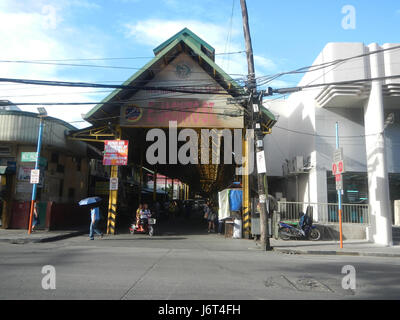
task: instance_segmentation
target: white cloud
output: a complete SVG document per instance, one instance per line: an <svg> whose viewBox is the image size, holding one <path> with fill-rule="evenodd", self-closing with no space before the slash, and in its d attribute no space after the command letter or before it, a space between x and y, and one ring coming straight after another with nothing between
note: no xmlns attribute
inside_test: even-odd
<svg viewBox="0 0 400 320"><path fill-rule="evenodd" d="M222 43L226 34L226 30L221 26L213 24L200 22L195 20L175 20L177 21L170 20L148 19L149 20L138 21L133 24L127 23L125 26L127 31L126 35L128 38L132 38L136 41L140 43L152 46L157 46L181 30L186 27L203 39L217 49Z"/></svg>
<svg viewBox="0 0 400 320"><path fill-rule="evenodd" d="M244 51L244 42L242 39L242 30L233 28L231 31L231 42L227 42L228 31L224 25L203 22L195 20L174 20L149 19L125 24L126 31L125 36L141 44L156 47L186 27L212 46L213 46L217 54L216 59L216 63L234 78L246 76L248 72L246 56L244 53L240 54L225 54L218 55L218 53ZM275 63L271 60L261 55L254 56L256 70L258 69L260 73L270 72L276 69Z"/></svg>
<svg viewBox="0 0 400 320"><path fill-rule="evenodd" d="M29 12L23 11L9 3L7 7L3 1L0 13L0 32L1 36L0 47L0 60L41 60L64 59L74 57L96 57L101 55L101 49L83 45L79 40L75 43L67 42L60 36L67 29L60 29L59 23L63 20L60 7L56 9L50 5L39 6ZM89 89L57 87L36 86L8 83L0 83L0 99L9 100L16 104L20 103L43 102L86 102L99 101L104 94L98 94L96 98L93 94L83 93ZM0 78L13 78L68 81L82 81L78 74L72 77L70 73L67 79L63 74L66 69L59 66L52 65L17 63L9 63L1 62L0 67ZM81 114L89 111L92 106L50 106L46 107L50 116L56 117L68 122L81 120ZM18 106L24 111L37 112L37 106ZM90 5L85 0L82 4ZM77 122L76 126L83 126ZM69 28L70 32L75 30Z"/></svg>
<svg viewBox="0 0 400 320"><path fill-rule="evenodd" d="M276 70L276 64L270 59L258 55L254 55L254 62L257 66L262 68L264 70L269 71Z"/></svg>
<svg viewBox="0 0 400 320"><path fill-rule="evenodd" d="M97 3L91 1L85 0L68 0L66 3L66 5L74 6L83 8L88 9L98 9L102 7Z"/></svg>

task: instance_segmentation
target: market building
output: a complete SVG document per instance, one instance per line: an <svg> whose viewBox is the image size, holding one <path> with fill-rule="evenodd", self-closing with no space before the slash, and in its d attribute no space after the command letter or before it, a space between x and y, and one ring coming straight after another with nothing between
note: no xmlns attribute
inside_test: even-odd
<svg viewBox="0 0 400 320"><path fill-rule="evenodd" d="M134 190L136 184L128 182L134 180L138 170L146 170L178 182L179 189L173 189L174 197L187 198L197 195L218 200L217 193L236 181L241 181L243 176L235 170L245 164L237 162L249 149L233 150L224 154L225 147L236 141L241 146L247 138L244 128L244 115L247 105L241 98L245 95L244 89L215 63L215 49L189 30L185 28L154 49L155 57L101 102L85 115L85 120L92 124L91 127L71 132L70 139L86 141L102 150L105 141L111 139L129 141L127 165L111 166L111 175L119 179L119 190L109 196L108 233L114 233L116 216L121 214L125 190ZM126 199L133 203L127 207L137 207L142 193L136 191L136 197L131 196ZM273 115L262 108L268 120L274 123ZM246 205L247 211L251 205ZM205 132L210 135L204 137Z"/></svg>
<svg viewBox="0 0 400 320"><path fill-rule="evenodd" d="M41 224L37 228L57 228L75 225L87 220L76 205L79 200L86 197L88 192L89 161L87 144L80 142L67 140L66 133L77 128L61 120L51 117L45 117L42 141L42 149L39 164L41 171L41 180L38 186L37 200L39 201L39 212ZM3 228L21 228L26 229L28 225L30 202L32 195L32 185L30 181L30 172L35 166L35 158L38 140L39 118L37 113L19 111L15 110L0 110L0 167L2 211L1 220Z"/></svg>

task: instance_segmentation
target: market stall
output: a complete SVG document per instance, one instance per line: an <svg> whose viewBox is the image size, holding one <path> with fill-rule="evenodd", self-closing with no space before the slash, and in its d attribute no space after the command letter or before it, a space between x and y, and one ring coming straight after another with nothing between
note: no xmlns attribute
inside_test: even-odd
<svg viewBox="0 0 400 320"><path fill-rule="evenodd" d="M226 189L218 193L219 208L218 213L218 221L225 223L225 237L242 238L242 222L241 218L242 206L242 200L243 196L242 189L236 188L232 188L230 189Z"/></svg>

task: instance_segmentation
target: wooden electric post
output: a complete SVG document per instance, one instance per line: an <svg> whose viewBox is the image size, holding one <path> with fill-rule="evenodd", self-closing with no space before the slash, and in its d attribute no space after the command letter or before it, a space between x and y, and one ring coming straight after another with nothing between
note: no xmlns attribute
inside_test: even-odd
<svg viewBox="0 0 400 320"><path fill-rule="evenodd" d="M250 91L250 99L247 108L251 117L246 123L246 129L254 129L254 119L253 115L255 111L253 108L257 91L255 76L253 52L248 21L248 16L246 2L245 0L241 0L241 5L243 21L243 26L246 50L248 69L248 82L247 86ZM266 203L268 200L268 195L265 191L265 185L267 185L266 174L264 173L258 173L257 179L258 181L258 193L260 205L260 241L262 250L271 250L268 231L268 221ZM264 151L262 141L263 136L260 129L255 128L256 130L256 142L257 152ZM262 95L261 97L261 104L262 102Z"/></svg>

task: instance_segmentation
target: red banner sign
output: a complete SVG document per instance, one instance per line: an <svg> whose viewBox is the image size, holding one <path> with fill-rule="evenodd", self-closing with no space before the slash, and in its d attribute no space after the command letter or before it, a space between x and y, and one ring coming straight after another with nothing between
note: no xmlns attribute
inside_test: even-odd
<svg viewBox="0 0 400 320"><path fill-rule="evenodd" d="M123 165L127 165L128 159L128 140L107 140L105 142L103 162L103 165L117 165L115 166Z"/></svg>
<svg viewBox="0 0 400 320"><path fill-rule="evenodd" d="M126 105L121 108L121 117L120 121L121 125L128 127L153 127L157 128L164 127L168 127L170 121L176 121L178 127L224 128L243 128L243 118L240 111L237 106L223 104L223 107L215 105L216 101L211 100L189 99L179 98L159 98L159 99L139 101L138 103Z"/></svg>

